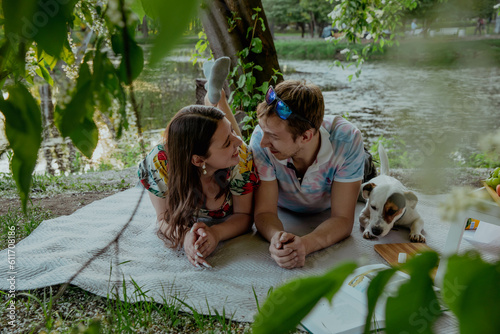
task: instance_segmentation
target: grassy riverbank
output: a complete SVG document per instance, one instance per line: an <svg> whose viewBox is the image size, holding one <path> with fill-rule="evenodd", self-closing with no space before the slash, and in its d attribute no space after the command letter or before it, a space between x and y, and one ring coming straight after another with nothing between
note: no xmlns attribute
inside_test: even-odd
<svg viewBox="0 0 500 334"><path fill-rule="evenodd" d="M383 52L376 51L369 57L368 61L393 61L399 63L406 63L414 65L435 66L458 66L463 65L500 66L500 34L497 38L483 38L477 37L459 38L416 38L401 40L399 46L385 47ZM275 40L275 46L279 59L316 60L345 60L340 51L346 48L360 52L367 44L350 44L341 41L337 43L320 39L279 39Z"/></svg>
<svg viewBox="0 0 500 334"><path fill-rule="evenodd" d="M367 61L389 61L397 63L406 63L410 65L435 66L500 66L500 35L477 36L469 35L464 37L450 36L441 36L425 38L421 36L403 38L399 39L399 46L385 47L383 52L376 51L371 54ZM337 43L320 38L301 37L296 34L276 34L274 41L278 59L297 60L345 60L340 51L346 48L360 52L367 44L366 40L359 44L351 44L341 40ZM197 40L197 36L187 36L179 41L177 48L172 53L186 55L187 50L194 50Z"/></svg>

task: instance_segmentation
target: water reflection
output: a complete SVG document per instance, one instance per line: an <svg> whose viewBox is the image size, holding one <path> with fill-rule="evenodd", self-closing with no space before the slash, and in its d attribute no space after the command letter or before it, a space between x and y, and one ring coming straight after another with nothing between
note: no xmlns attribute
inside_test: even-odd
<svg viewBox="0 0 500 334"><path fill-rule="evenodd" d="M329 61L288 61L287 64L296 68L298 73L289 75L288 78L299 79L304 78L320 86L324 94L327 114L346 114L349 120L360 128L367 144L371 145L379 136L403 138L408 145L408 151L416 150L428 155L437 154L449 154L458 148L462 156L467 156L477 151L477 139L484 133L491 132L500 127L500 68L467 68L461 69L419 68L378 63L366 64L359 79L347 83L347 76L352 73L330 65Z"/></svg>
<svg viewBox="0 0 500 334"><path fill-rule="evenodd" d="M142 126L145 131L160 129L165 128L168 122L174 114L184 106L195 103L195 79L203 77L202 71L199 65L193 66L191 62L185 61L176 61L176 59L169 58L159 66L155 68L145 68L143 72L136 82L135 87L138 97L138 101L141 107Z"/></svg>
<svg viewBox="0 0 500 334"><path fill-rule="evenodd" d="M172 60L167 58L162 64L154 68L145 68L141 75L134 83L135 92L141 115L141 123L144 133L146 145L150 145L161 138L161 133L172 116L181 108L187 105L195 103L195 83L194 79L202 77L202 71L200 65L193 66L191 62ZM103 115L96 113L95 120L99 130L99 142L91 160L86 159L78 152L70 153L72 145L69 145L60 137L42 142L42 148L39 153L39 158L35 172L42 173L52 169L56 174L74 171L84 172L91 170L123 167L126 164L135 164L134 160L123 162L118 155L127 156L127 151L140 152L137 135L131 132L135 131L135 127L123 135L122 139L117 143L114 137L114 132L109 127L110 122L103 121ZM4 135L2 115L0 113L0 149L6 146L7 142ZM0 159L0 172L8 172L9 168L6 153ZM128 120L133 124L136 120ZM129 156L124 159L133 158ZM49 158L54 155L54 159Z"/></svg>
<svg viewBox="0 0 500 334"><path fill-rule="evenodd" d="M496 67L490 68L461 68L447 69L400 66L383 63L366 64L359 79L348 82L347 77L355 70L347 71L332 66L331 61L281 61L282 69L287 69L284 79L305 79L318 85L323 90L327 114L344 115L362 131L367 147L371 146L379 137L398 138L405 142L408 151L414 154L411 158L416 160L431 157L436 161L451 156L461 159L477 152L477 142L479 137L500 127L500 69ZM135 83L135 89L141 110L141 121L148 145L161 138L161 133L170 119L181 107L195 103L195 79L203 77L200 65L193 66L187 57L168 58L157 69L146 68ZM105 158L111 156L110 148L103 148L99 155ZM0 172L7 172L7 167L4 156L0 164ZM128 138L133 144L134 138L131 134ZM0 137L0 146L6 140ZM125 150L134 150L126 145ZM99 164L97 157L93 164Z"/></svg>

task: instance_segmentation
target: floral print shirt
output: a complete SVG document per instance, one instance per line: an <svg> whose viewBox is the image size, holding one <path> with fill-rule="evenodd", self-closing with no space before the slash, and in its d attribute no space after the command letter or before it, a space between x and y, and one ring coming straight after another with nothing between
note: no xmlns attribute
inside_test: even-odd
<svg viewBox="0 0 500 334"><path fill-rule="evenodd" d="M223 218L233 213L232 197L251 193L259 183L259 179L253 164L253 154L244 143L239 148L239 164L227 169L226 179L228 183L229 188L224 201L220 208L216 210L209 210L205 208L201 208L199 213L194 215L198 218L210 218L214 219ZM168 172L168 159L167 154L163 145L159 144L153 148L143 161L139 165L138 172L138 176L141 183L146 189L156 196L164 198L167 190Z"/></svg>
<svg viewBox="0 0 500 334"><path fill-rule="evenodd" d="M331 189L333 182L355 182L363 179L364 171L364 151L361 133L355 126L340 116L327 115L324 119L320 131L321 142L319 151L315 161L307 170L301 182L297 179L292 159L279 160L266 148L259 147L264 132L258 125L251 136L250 147L254 153L254 162L258 171L260 179L264 181L271 181L277 179L279 191L278 206L297 212L307 212L311 213L323 211L331 207Z"/></svg>

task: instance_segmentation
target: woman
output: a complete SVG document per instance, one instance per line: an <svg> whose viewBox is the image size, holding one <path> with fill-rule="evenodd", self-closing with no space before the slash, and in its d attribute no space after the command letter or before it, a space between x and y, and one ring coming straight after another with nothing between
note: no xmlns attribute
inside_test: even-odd
<svg viewBox="0 0 500 334"><path fill-rule="evenodd" d="M195 267L211 267L205 258L215 250L219 242L247 232L252 224L252 192L258 184L258 177L253 167L252 155L235 131L225 114L234 119L223 92L217 107L194 105L183 108L176 114L167 127L164 138L164 143L156 146L141 163L139 167L139 177L144 187L149 190L149 194L156 211L159 224L158 234L173 248L183 246L189 260ZM228 217L226 221L210 226L198 219L210 220Z"/></svg>

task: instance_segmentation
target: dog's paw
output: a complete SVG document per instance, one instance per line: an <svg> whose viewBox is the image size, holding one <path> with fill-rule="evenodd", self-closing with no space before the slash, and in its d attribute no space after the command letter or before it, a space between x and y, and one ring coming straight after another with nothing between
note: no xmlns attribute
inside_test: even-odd
<svg viewBox="0 0 500 334"><path fill-rule="evenodd" d="M410 236L410 241L412 242L425 243L426 239L425 238L422 234L418 233L411 233Z"/></svg>
<svg viewBox="0 0 500 334"><path fill-rule="evenodd" d="M365 230L363 234L363 238L368 239L373 239L377 237L373 235L369 230Z"/></svg>

